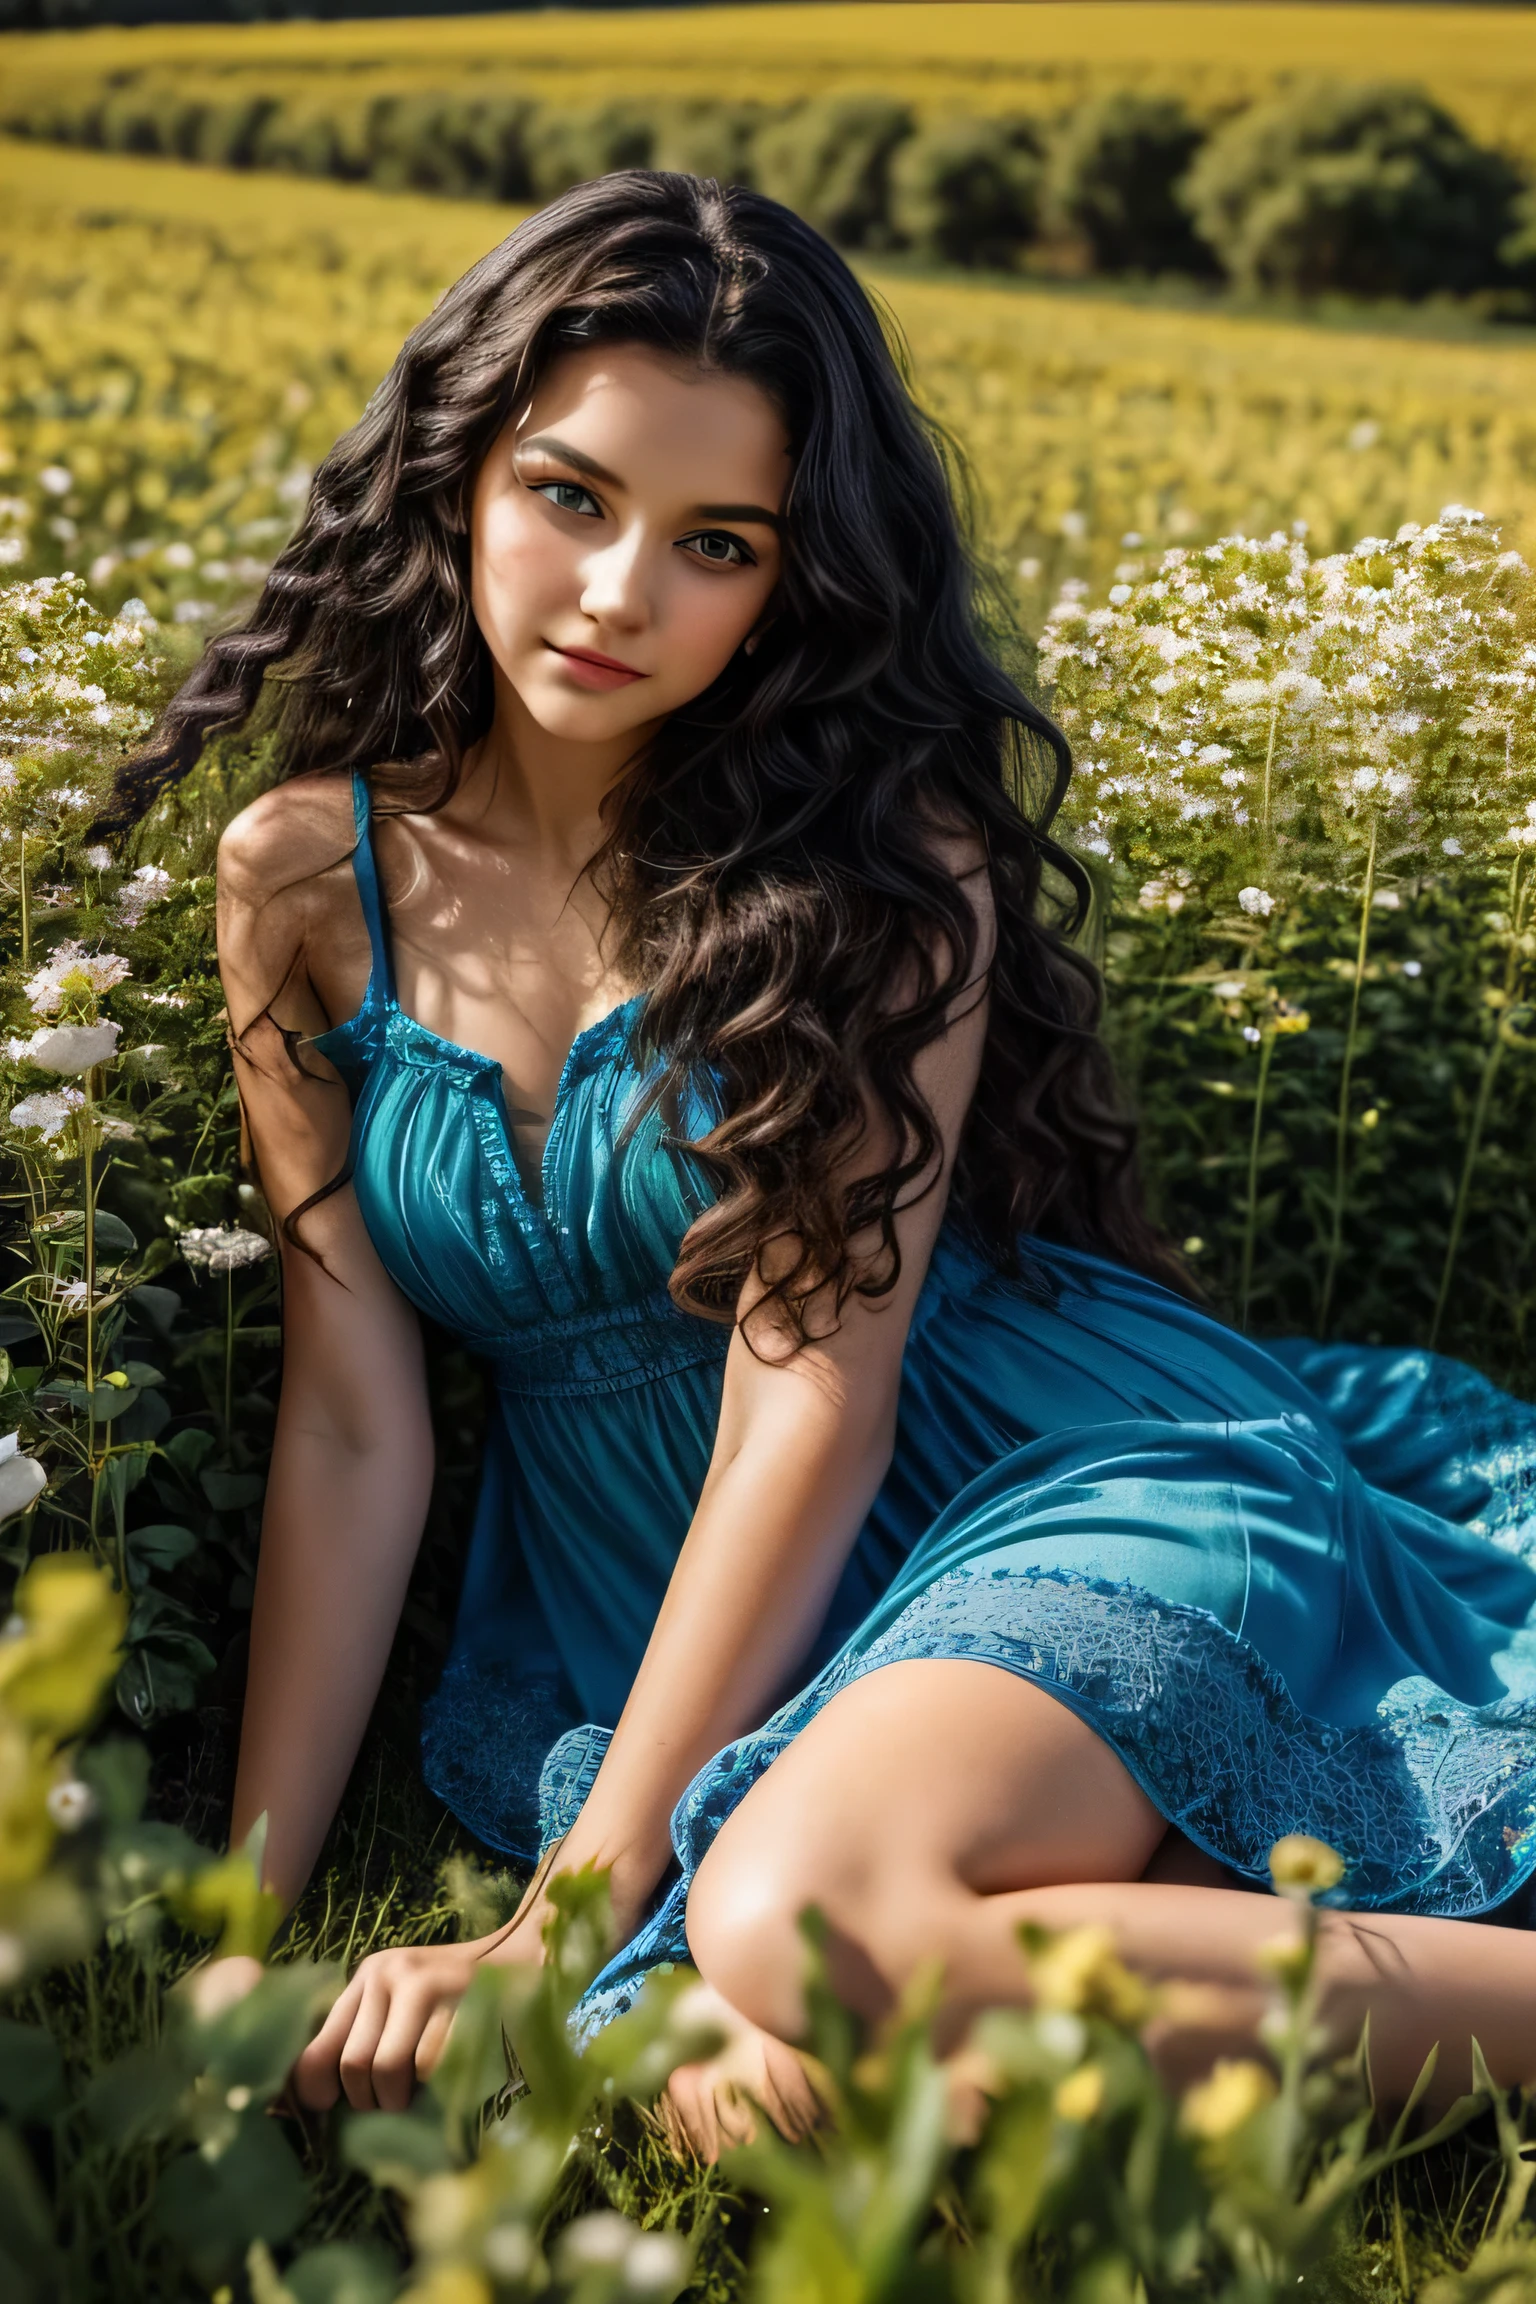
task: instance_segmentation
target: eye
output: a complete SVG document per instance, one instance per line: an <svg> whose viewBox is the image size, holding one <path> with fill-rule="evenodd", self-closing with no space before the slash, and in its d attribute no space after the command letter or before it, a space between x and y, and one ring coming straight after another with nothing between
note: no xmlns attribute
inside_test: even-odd
<svg viewBox="0 0 1536 2304"><path fill-rule="evenodd" d="M533 492L539 493L561 510L591 517L600 517L600 508L589 490L578 484L567 481L553 481L533 484Z"/></svg>
<svg viewBox="0 0 1536 2304"><path fill-rule="evenodd" d="M712 566L745 566L756 565L755 557L740 539L726 532L708 531L681 540L683 547Z"/></svg>

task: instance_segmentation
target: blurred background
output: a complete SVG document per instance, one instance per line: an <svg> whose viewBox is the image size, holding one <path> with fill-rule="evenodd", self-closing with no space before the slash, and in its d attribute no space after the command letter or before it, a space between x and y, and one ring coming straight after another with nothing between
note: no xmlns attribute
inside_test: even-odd
<svg viewBox="0 0 1536 2304"><path fill-rule="evenodd" d="M195 624L250 589L295 516L314 460L357 411L413 320L523 210L580 178L632 163L688 168L758 185L830 233L881 291L910 340L919 388L966 442L978 472L983 535L1032 630L1066 578L1106 584L1123 553L1302 519L1324 547L1465 501L1525 535L1536 472L1536 11L1518 7L1160 4L1160 0L609 9L236 21L252 11L169 0L0 0L0 278L0 564L19 575L76 568L101 596Z"/></svg>

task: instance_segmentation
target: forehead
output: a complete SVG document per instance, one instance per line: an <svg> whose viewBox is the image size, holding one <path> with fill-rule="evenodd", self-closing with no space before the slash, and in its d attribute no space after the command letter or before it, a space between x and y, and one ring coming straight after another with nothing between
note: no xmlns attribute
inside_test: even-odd
<svg viewBox="0 0 1536 2304"><path fill-rule="evenodd" d="M603 464L631 489L686 484L693 496L724 499L751 493L776 505L791 476L789 444L782 418L765 392L748 378L724 374L635 344L586 348L561 355L543 375L528 406L514 422L516 438L553 433Z"/></svg>

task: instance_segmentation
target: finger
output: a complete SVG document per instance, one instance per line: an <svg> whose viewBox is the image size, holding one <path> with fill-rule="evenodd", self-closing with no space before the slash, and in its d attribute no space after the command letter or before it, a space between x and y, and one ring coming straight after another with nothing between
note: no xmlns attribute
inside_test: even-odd
<svg viewBox="0 0 1536 2304"><path fill-rule="evenodd" d="M721 2146L737 2146L753 2142L758 2132L753 2098L733 2079L719 2078L709 2092Z"/></svg>
<svg viewBox="0 0 1536 2304"><path fill-rule="evenodd" d="M362 2000L364 1985L361 1975L353 1978L333 2006L316 2037L302 2053L292 2069L298 2099L309 2108L320 2111L331 2109L340 2093L339 2058Z"/></svg>
<svg viewBox="0 0 1536 2304"><path fill-rule="evenodd" d="M441 1999L426 2020L415 2055L415 2077L424 2083L436 2068L448 2039L457 2010L457 2003Z"/></svg>
<svg viewBox="0 0 1536 2304"><path fill-rule="evenodd" d="M413 1989L395 1990L372 2060L371 2083L380 2110L403 2111L409 2107L416 2085L416 2059L424 2028L439 2006L438 1995L430 1986L419 1985Z"/></svg>
<svg viewBox="0 0 1536 2304"><path fill-rule="evenodd" d="M388 1986L370 1981L337 2062L342 2088L352 2109L360 2111L378 2109L372 2085L373 2061L389 2015L391 1996Z"/></svg>
<svg viewBox="0 0 1536 2304"><path fill-rule="evenodd" d="M676 2111L686 2151L679 2155L712 2164L718 2157L718 2133L714 2123L712 2090L704 2083L700 2066L689 2066L675 2072L669 2084L668 2094Z"/></svg>

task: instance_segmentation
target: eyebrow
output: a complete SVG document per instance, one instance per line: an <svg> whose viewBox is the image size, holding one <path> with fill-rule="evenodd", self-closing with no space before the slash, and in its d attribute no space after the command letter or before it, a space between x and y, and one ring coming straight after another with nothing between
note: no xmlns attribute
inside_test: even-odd
<svg viewBox="0 0 1536 2304"><path fill-rule="evenodd" d="M619 477L594 459L553 435L534 436L518 443L515 455L538 450L550 454L591 479L622 490L625 485ZM696 505L693 512L700 518L758 524L782 534L787 526L782 516L762 506L751 504L717 504Z"/></svg>

